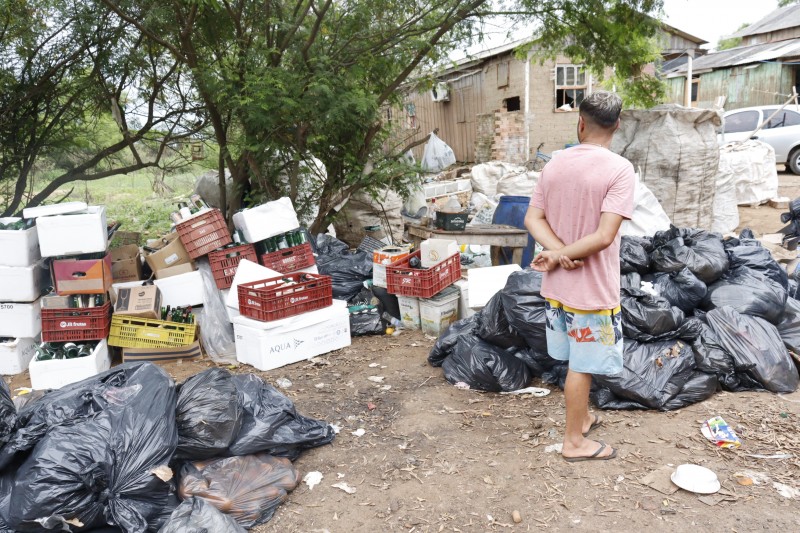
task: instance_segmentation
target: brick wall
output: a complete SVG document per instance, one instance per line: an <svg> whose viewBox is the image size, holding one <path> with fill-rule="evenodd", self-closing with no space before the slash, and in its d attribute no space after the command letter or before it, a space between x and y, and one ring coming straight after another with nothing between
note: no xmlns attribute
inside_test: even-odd
<svg viewBox="0 0 800 533"><path fill-rule="evenodd" d="M477 126L477 133L475 151L475 163L481 163L492 160L492 148L494 140L495 130L495 113L478 114L476 118Z"/></svg>
<svg viewBox="0 0 800 533"><path fill-rule="evenodd" d="M494 139L492 147L492 159L519 164L525 163L528 158L526 151L525 115L523 111L517 111L513 112L496 112L494 122L495 126Z"/></svg>

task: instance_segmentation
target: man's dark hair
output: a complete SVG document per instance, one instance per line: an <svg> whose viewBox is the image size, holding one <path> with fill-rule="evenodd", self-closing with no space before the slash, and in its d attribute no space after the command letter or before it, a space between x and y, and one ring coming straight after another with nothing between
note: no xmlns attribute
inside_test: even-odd
<svg viewBox="0 0 800 533"><path fill-rule="evenodd" d="M580 114L603 128L610 128L615 126L620 114L622 106L622 100L617 94L605 91L597 91L584 98L579 107Z"/></svg>

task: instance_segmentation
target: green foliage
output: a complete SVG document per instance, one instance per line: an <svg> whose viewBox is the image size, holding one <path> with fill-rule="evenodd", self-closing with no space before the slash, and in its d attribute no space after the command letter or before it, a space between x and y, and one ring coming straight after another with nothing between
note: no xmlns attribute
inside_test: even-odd
<svg viewBox="0 0 800 533"><path fill-rule="evenodd" d="M783 7L794 4L798 3L798 0L778 0L778 7Z"/></svg>
<svg viewBox="0 0 800 533"><path fill-rule="evenodd" d="M742 41L742 37L733 37L729 38L720 40L717 45L717 50L720 51L729 49L737 47L741 45ZM737 29L735 33L749 26L749 23L742 23Z"/></svg>

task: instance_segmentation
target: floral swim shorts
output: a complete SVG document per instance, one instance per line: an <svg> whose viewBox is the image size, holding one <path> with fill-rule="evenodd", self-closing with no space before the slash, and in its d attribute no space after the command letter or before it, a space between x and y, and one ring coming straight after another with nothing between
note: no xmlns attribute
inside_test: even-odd
<svg viewBox="0 0 800 533"><path fill-rule="evenodd" d="M611 375L621 373L623 366L623 345L620 308L606 310L586 311L568 307L555 300L546 299L546 338L549 355L555 359L569 362L569 368L576 372L591 374Z"/></svg>

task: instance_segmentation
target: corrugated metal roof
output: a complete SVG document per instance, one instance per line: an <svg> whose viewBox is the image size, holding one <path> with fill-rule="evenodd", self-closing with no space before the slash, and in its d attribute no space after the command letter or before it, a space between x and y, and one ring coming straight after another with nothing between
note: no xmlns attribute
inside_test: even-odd
<svg viewBox="0 0 800 533"><path fill-rule="evenodd" d="M697 71L729 67L780 59L797 57L800 53L800 39L792 39L777 42L760 44L735 48L713 53L694 59L693 64L693 71ZM687 71L685 64L665 73L669 75Z"/></svg>
<svg viewBox="0 0 800 533"><path fill-rule="evenodd" d="M777 9L760 20L734 33L729 37L741 37L771 32L797 26L800 26L800 4L794 4Z"/></svg>

